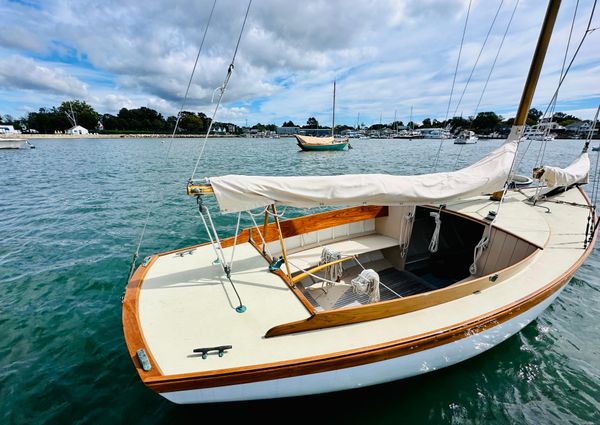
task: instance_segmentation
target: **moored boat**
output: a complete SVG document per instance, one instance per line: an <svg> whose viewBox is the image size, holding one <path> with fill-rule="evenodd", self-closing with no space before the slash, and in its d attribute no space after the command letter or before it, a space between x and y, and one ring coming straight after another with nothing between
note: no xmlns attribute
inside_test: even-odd
<svg viewBox="0 0 600 425"><path fill-rule="evenodd" d="M324 176L260 176L226 175L188 181L187 193L195 198L209 242L146 257L130 277L123 299L123 328L129 353L143 384L175 403L203 403L299 396L358 388L410 377L453 365L491 349L521 330L550 305L593 249L597 236L598 219L592 202L583 189L589 174L588 142L572 164L565 168L546 166L534 168L535 188L512 188L510 184L517 150L560 2L551 0L511 132L505 143L475 163L456 171L406 176L363 174ZM208 197L213 195L220 213L239 215L233 236L220 238L213 223ZM333 207L330 211L285 220L279 206L300 208ZM248 214L253 226L240 229L241 214ZM259 213L263 219L259 225L254 217Z"/></svg>
<svg viewBox="0 0 600 425"><path fill-rule="evenodd" d="M29 142L25 139L5 138L0 138L0 149L19 149L21 148Z"/></svg>
<svg viewBox="0 0 600 425"><path fill-rule="evenodd" d="M298 146L303 150L312 151L339 150L343 150L348 146L349 140L348 138L338 139L334 137L314 137L295 134Z"/></svg>

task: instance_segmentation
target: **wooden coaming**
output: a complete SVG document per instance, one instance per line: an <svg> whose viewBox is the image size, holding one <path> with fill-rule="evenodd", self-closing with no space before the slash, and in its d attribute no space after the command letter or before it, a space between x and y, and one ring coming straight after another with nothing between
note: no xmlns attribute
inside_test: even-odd
<svg viewBox="0 0 600 425"><path fill-rule="evenodd" d="M528 310L552 295L566 284L594 248L598 233L578 260L567 271L539 290L504 307L473 319L456 325L384 344L322 356L317 356L291 361L272 363L252 367L234 368L217 371L164 376L160 370L145 343L138 318L137 302L140 288L147 271L158 256L153 257L147 267L140 266L128 284L123 303L123 322L125 337L131 357L145 385L157 392L167 392L223 386L290 377L313 373L317 373L381 361L429 349L455 341L496 326ZM145 348L153 367L152 371L144 372L138 362L134 351L139 348ZM247 241L250 233L247 229L239 233L237 240L241 243ZM160 254L164 255L188 250L207 244L200 244L193 247L188 247ZM234 237L221 240L224 246L232 246ZM341 217L351 218L360 215L354 212L340 214ZM374 213L381 217L387 213L380 210ZM583 195L589 203L589 199L583 190L579 189ZM285 273L279 272L280 276L286 281ZM344 210L338 210L323 214L337 213ZM250 240L253 245L260 251L258 247Z"/></svg>
<svg viewBox="0 0 600 425"><path fill-rule="evenodd" d="M592 250L597 238L596 233L594 238L577 261L561 275L540 289L508 305L472 319L452 326L388 343L340 352L325 356L317 356L291 361L273 363L253 367L233 368L210 372L183 374L148 378L144 380L145 385L159 393L233 385L278 379L330 371L383 361L437 347L468 337L499 325L527 311L545 300L559 290L568 282L588 256Z"/></svg>
<svg viewBox="0 0 600 425"><path fill-rule="evenodd" d="M281 235L284 239L290 237L340 225L350 223L367 220L388 215L388 207L382 206L361 206L335 210L294 218L279 222L281 229ZM266 242L271 242L279 239L279 233L276 222L267 224L267 232L263 232L263 237ZM253 240L260 241L261 239L256 228L251 228L251 236Z"/></svg>
<svg viewBox="0 0 600 425"><path fill-rule="evenodd" d="M463 297L485 289L502 282L514 275L524 268L540 250L535 250L532 254L513 265L495 273L491 273L485 276L439 289L406 297L361 306L340 308L335 310L320 311L308 319L284 324L273 327L266 332L265 337L273 337L295 333L380 319L416 311Z"/></svg>

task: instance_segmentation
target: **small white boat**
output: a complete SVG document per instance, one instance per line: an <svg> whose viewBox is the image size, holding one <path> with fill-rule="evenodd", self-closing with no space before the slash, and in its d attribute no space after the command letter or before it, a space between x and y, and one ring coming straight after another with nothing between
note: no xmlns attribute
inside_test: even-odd
<svg viewBox="0 0 600 425"><path fill-rule="evenodd" d="M464 130L454 141L454 144L473 144L477 143L478 139L478 138L473 131L468 130Z"/></svg>
<svg viewBox="0 0 600 425"><path fill-rule="evenodd" d="M29 142L25 139L10 139L0 138L0 149L19 149L23 147L25 145Z"/></svg>

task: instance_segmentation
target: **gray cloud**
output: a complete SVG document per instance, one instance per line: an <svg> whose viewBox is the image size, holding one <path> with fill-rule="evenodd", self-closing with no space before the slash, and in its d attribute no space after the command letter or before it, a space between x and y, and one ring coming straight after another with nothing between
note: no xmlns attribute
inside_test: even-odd
<svg viewBox="0 0 600 425"><path fill-rule="evenodd" d="M331 82L338 77L340 119L351 121L359 112L366 122L379 120L380 114L392 119L395 111L405 120L412 105L416 114L444 119L468 0L429 0L420 2L391 0L352 2L345 0L318 0L298 1L254 0L221 115L233 119L279 123L285 119L305 120L308 114L329 115ZM122 106L132 107L153 105L164 113L175 113L180 106L213 0L188 0L140 2L135 0L78 1L48 0L33 8L13 3L0 5L0 13L15 17L11 34L0 35L4 56L17 51L28 51L46 60L20 58L17 64L19 72L10 70L5 60L0 63L0 80L5 88L49 91L72 96L84 96L103 112L115 112ZM535 0L521 0L509 34L479 109L511 111L516 107L546 7ZM214 106L211 101L215 88L221 85L235 46L247 3L236 0L218 0L214 15L189 95L188 107L210 112ZM455 96L460 95L497 7L498 2L474 2L456 83ZM468 115L473 114L515 0L505 2L488 45L458 109ZM563 4L535 101L544 103L550 99L562 61L573 5ZM600 51L587 47L582 52L581 67L575 70L562 99L600 96L600 87L589 71L600 62ZM591 3L581 1L578 28L583 25ZM100 86L89 66L105 79ZM69 55L77 57L70 67L59 62L73 60Z"/></svg>
<svg viewBox="0 0 600 425"><path fill-rule="evenodd" d="M68 95L69 96L85 96L87 93L87 88L85 84L76 78L68 75L60 68L53 68L41 65L31 59L15 55L0 60L0 83L3 87L8 88L32 90Z"/></svg>

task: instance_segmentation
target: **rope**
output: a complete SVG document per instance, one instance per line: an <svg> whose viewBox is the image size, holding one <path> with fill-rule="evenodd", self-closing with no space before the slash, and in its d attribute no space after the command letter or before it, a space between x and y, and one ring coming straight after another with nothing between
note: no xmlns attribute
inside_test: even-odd
<svg viewBox="0 0 600 425"><path fill-rule="evenodd" d="M487 248L489 244L492 232L492 226L493 222L489 224L487 235L484 233L480 240L477 244L473 250L473 263L469 268L469 272L474 276L477 272L477 262L483 253Z"/></svg>
<svg viewBox="0 0 600 425"><path fill-rule="evenodd" d="M367 294L369 298L369 303L374 303L380 301L379 281L379 277L378 273L371 269L367 269L362 271L357 277L351 280L351 285L354 293L359 295L363 294Z"/></svg>
<svg viewBox="0 0 600 425"><path fill-rule="evenodd" d="M326 246L322 250L321 258L318 265L322 265L330 263L337 260L341 260L341 253L331 248ZM330 281L338 281L341 277L343 273L343 266L341 262L328 266L324 271L325 277ZM330 284L327 284L327 288L331 286Z"/></svg>
<svg viewBox="0 0 600 425"><path fill-rule="evenodd" d="M229 264L230 270L233 269L234 256L237 240L238 235L240 226L241 216L241 212L239 212L238 215L237 223L235 232L234 237L233 247L232 250L230 262Z"/></svg>
<svg viewBox="0 0 600 425"><path fill-rule="evenodd" d="M448 120L448 116L452 99L454 89L456 80L457 73L459 65L467 27L470 11L472 0L470 0L468 7L464 26L461 41L457 60L453 78L447 109L444 121ZM434 173L437 168L439 158L442 146L442 139L440 141L433 169Z"/></svg>
<svg viewBox="0 0 600 425"><path fill-rule="evenodd" d="M180 110L177 117L175 126L164 159L165 164L169 160L172 146L183 109L187 100L191 84L199 59L212 18L216 3L216 0L214 1L198 51L195 61ZM135 269L136 262L139 257L139 252L145 233L150 216L153 209L150 208L151 204L156 203L156 194L155 197L154 202L148 203L146 209L146 216L139 239L135 252L132 258L128 280L131 279ZM164 197L165 190L162 190L162 196Z"/></svg>
<svg viewBox="0 0 600 425"><path fill-rule="evenodd" d="M193 180L207 143L208 138L214 124L216 115L222 100L223 96L228 84L234 68L234 64L237 54L243 32L248 16L252 0L249 0L247 8L243 22L232 59L227 71L223 84L216 90L220 90L220 94L216 105L208 128L191 176L190 181Z"/></svg>
<svg viewBox="0 0 600 425"><path fill-rule="evenodd" d="M441 215L439 211L437 212L430 212L430 216L434 218L435 222L435 227L429 246L429 252L433 253L437 252L438 248L440 229L441 231Z"/></svg>
<svg viewBox="0 0 600 425"><path fill-rule="evenodd" d="M399 294L388 286L384 284L384 283L380 281L380 285L384 286L384 287L395 295L399 298L402 298L402 295ZM359 261L357 256L354 257L354 258L357 263L363 270L367 270Z"/></svg>
<svg viewBox="0 0 600 425"><path fill-rule="evenodd" d="M400 225L400 235L399 239L400 253L402 258L406 257L408 250L408 246L410 241L408 240L409 236L409 232L410 224L413 219L413 212L409 212L407 215L403 216Z"/></svg>

